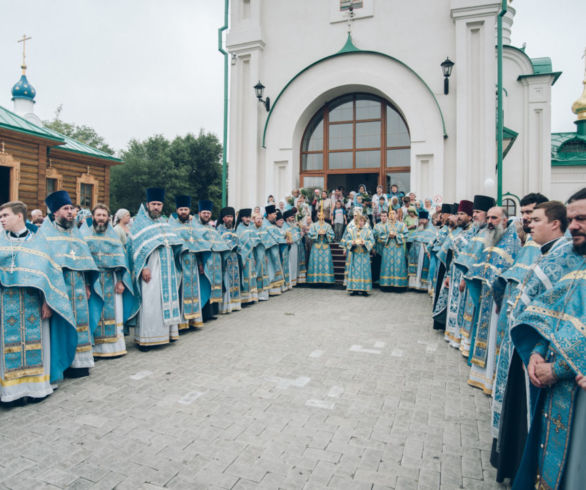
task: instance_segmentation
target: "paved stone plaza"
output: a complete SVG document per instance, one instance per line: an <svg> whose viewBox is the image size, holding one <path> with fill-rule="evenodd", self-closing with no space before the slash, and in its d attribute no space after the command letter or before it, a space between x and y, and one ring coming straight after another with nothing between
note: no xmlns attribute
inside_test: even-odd
<svg viewBox="0 0 586 490"><path fill-rule="evenodd" d="M373 293L369 298L351 297L339 289L296 288L279 297L218 319L200 330L185 333L177 343L144 353L130 345L127 357L98 361L89 378L67 381L44 402L0 410L0 488L65 488L280 489L439 489L502 489L490 464L489 398L466 384L468 367L458 351L451 349L431 327L429 298L423 293Z"/></svg>

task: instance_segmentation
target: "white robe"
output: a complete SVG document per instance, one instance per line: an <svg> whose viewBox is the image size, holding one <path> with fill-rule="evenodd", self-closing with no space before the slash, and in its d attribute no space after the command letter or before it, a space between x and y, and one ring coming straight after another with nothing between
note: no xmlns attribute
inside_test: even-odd
<svg viewBox="0 0 586 490"><path fill-rule="evenodd" d="M178 328L178 324L174 324L169 326L165 325L163 319L161 279L161 264L160 260L159 249L155 249L149 256L146 266L151 272L151 279L148 283L141 279L142 304L138 314L137 325L135 333L135 339L138 344L145 346L167 344L172 340L179 339Z"/></svg>

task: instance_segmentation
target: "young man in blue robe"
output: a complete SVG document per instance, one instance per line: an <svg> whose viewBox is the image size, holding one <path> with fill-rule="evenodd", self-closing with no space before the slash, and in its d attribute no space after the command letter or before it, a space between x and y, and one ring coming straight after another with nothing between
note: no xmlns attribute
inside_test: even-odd
<svg viewBox="0 0 586 490"><path fill-rule="evenodd" d="M567 229L566 209L562 203L547 204L550 216L552 211L560 218L543 219L539 216L540 225L536 237L539 243L532 237L532 214L536 206L549 201L546 197L538 193L531 193L521 198L520 205L522 233L526 238L513 266L497 277L493 285L495 301L500 310L497 327L497 343L500 347L498 354L491 409L491 415L493 443L491 453L491 463L497 470L496 482L503 482L505 478L514 478L522 453L528 429L526 377L522 363L512 344L509 331L514 317L511 305L515 299L518 287L525 288L525 281L534 265L542 256L542 246L547 254ZM517 315L525 308L526 304L520 301L516 305ZM537 215L544 213L538 210Z"/></svg>
<svg viewBox="0 0 586 490"><path fill-rule="evenodd" d="M51 219L46 219L39 231L49 243L52 257L61 266L68 293L74 314L78 336L76 354L69 369L65 372L66 376L75 377L88 376L90 368L94 366L89 310L90 283L91 279L90 273L98 271L89 248L75 224L74 207L69 196L66 191L58 191L47 196L45 201L51 213Z"/></svg>
<svg viewBox="0 0 586 490"><path fill-rule="evenodd" d="M0 402L25 402L27 398L42 399L53 392L52 385L62 380L63 372L72 364L77 346L77 335L75 321L61 269L49 254L50 246L41 234L32 234L25 225L26 205L18 200L0 205Z"/></svg>
<svg viewBox="0 0 586 490"><path fill-rule="evenodd" d="M146 204L141 206L132 224L127 249L132 271L135 292L141 300L141 307L138 314L134 340L142 351L154 346L167 344L179 338L178 326L181 321L181 311L179 291L178 272L176 258L182 246L181 238L162 215L165 192L163 188L148 188Z"/></svg>
<svg viewBox="0 0 586 490"><path fill-rule="evenodd" d="M177 216L169 218L169 223L181 240L182 247L176 260L178 265L181 313L181 321L178 327L180 332L203 325L202 314L202 304L206 303L209 298L209 290L203 290L200 286L200 269L202 262L201 255L211 249L210 244L196 233L194 224L195 220L191 214L191 196L179 195L175 197Z"/></svg>
<svg viewBox="0 0 586 490"><path fill-rule="evenodd" d="M335 281L332 256L330 247L330 243L334 241L335 235L331 225L325 221L324 212L318 211L318 221L311 225L308 232L308 236L312 243L310 254L307 278L307 284L333 284Z"/></svg>
<svg viewBox="0 0 586 490"><path fill-rule="evenodd" d="M238 245L237 249L239 261L239 267L241 274L240 288L241 294L241 302L243 305L258 302L258 296L256 270L256 263L254 255L254 249L258 245L259 239L258 234L251 223L252 210L248 208L239 209L236 225L236 232L238 236Z"/></svg>
<svg viewBox="0 0 586 490"><path fill-rule="evenodd" d="M80 232L88 245L99 271L89 273L92 288L89 300L90 324L93 335L93 357L116 357L126 354L126 347L123 330L124 323L138 312L138 303L135 299L126 252L118 236L110 224L110 210L103 204L97 204L92 211L92 219L89 225L85 223L80 227Z"/></svg>
<svg viewBox="0 0 586 490"><path fill-rule="evenodd" d="M217 227L218 232L230 249L222 252L222 260L224 279L224 292L220 308L220 312L224 314L233 311L241 310L240 270L238 252L239 241L235 226L235 210L231 207L225 207L221 209Z"/></svg>
<svg viewBox="0 0 586 490"><path fill-rule="evenodd" d="M569 199L567 208L568 228L572 237L572 250L556 257L550 251L548 262L542 262L542 274L548 277L552 287L536 297L516 320L511 332L513 342L526 367L532 385L536 392L531 405L531 426L522 461L513 483L513 490L519 490L528 488L573 490L583 488L586 477L586 466L583 461L586 450L586 391L578 385L586 373L586 337L584 325L586 317L586 188L582 188Z"/></svg>

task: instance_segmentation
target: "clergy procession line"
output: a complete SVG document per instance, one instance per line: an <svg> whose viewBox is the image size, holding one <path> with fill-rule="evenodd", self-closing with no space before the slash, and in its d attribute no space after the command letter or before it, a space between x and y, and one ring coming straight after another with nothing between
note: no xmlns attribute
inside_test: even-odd
<svg viewBox="0 0 586 490"><path fill-rule="evenodd" d="M470 367L468 383L492 397L492 437L491 463L497 470L497 482L511 479L513 490L583 489L586 478L586 338L586 266L586 187L569 198L567 207L540 194L531 193L520 200L522 221L510 220L502 208L496 206L493 198L475 195L474 201L460 201L456 214L447 206L441 206L441 229L427 245L430 259L430 292L433 297L434 328L443 332L445 341L462 353Z"/></svg>
<svg viewBox="0 0 586 490"><path fill-rule="evenodd" d="M95 358L120 356L126 353L125 335L131 325L140 351L178 340L179 333L252 303L266 300L300 284L331 284L335 282L331 245L337 237L345 255L344 286L351 295L368 295L374 282L384 291L418 290L427 292L432 298L433 323L451 347L458 349L471 365L468 383L492 397L492 463L497 469L497 481L512 478L515 488L579 488L586 475L582 455L586 438L586 378L584 294L586 241L586 188L571 196L567 206L534 193L521 199L522 221L508 217L490 196L478 196L433 210L430 201L413 208L415 197L400 196L406 209L399 208L396 194L391 200L378 189L367 210L362 199L365 189L348 201L355 218L347 226L342 200L316 196L311 211L301 194L283 212L270 203L262 210L222 208L216 227L212 226L212 202L200 199L197 216L191 215L191 197L176 196L176 212L168 219L163 214L164 188L149 188L144 202L128 229L129 212L117 211L118 226L112 227L109 209L103 204L77 216L67 191L57 191L45 199L51 213L37 228L26 221L27 207L18 200L0 205L0 324L1 330L0 401L13 404L47 397L67 377L87 376Z"/></svg>

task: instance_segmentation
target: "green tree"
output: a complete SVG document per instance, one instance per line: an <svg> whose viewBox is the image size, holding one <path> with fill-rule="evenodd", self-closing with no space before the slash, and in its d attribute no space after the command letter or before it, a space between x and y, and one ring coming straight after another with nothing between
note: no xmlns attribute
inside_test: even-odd
<svg viewBox="0 0 586 490"><path fill-rule="evenodd" d="M192 197L192 210L197 211L197 199L210 199L214 204L214 216L221 206L221 169L220 160L222 147L215 135L202 130L197 137L191 134L169 141L161 135L151 137L144 141L131 140L126 151L122 152L121 157L125 164L112 167L110 188L111 192L111 206L113 211L120 208L126 208L134 215L145 198L146 189L150 187L164 187L166 191L165 202L165 213L169 214L175 210L174 197L183 193Z"/></svg>
<svg viewBox="0 0 586 490"><path fill-rule="evenodd" d="M92 147L105 152L114 156L115 150L109 146L101 136L91 127L84 125L79 125L62 121L60 117L62 110L62 104L56 109L54 119L50 121L43 121L44 126Z"/></svg>

